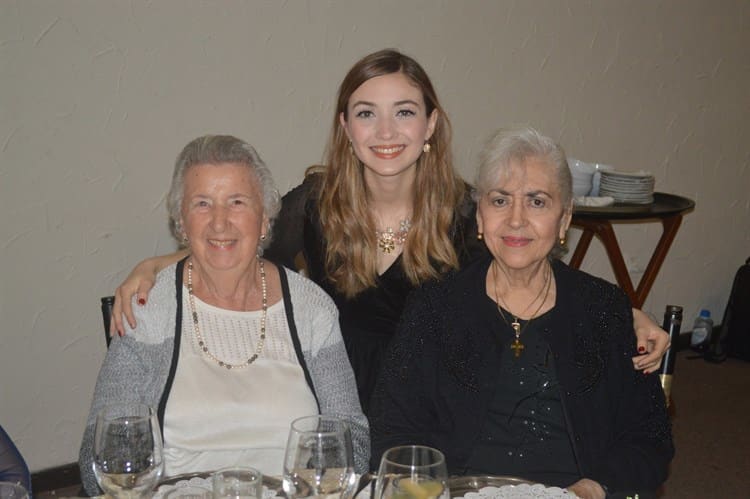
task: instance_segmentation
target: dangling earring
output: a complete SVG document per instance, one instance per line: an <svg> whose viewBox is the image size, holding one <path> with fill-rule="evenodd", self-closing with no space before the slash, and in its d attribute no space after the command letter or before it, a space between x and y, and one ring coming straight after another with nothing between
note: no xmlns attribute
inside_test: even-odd
<svg viewBox="0 0 750 499"><path fill-rule="evenodd" d="M355 155L352 143L350 140L348 146L350 154L354 156Z"/></svg>
<svg viewBox="0 0 750 499"><path fill-rule="evenodd" d="M425 142L423 146L423 152L425 153L429 153L431 150L431 145L428 143L430 142Z"/></svg>
<svg viewBox="0 0 750 499"><path fill-rule="evenodd" d="M483 239L483 232L478 232L477 235L477 240L482 241Z"/></svg>

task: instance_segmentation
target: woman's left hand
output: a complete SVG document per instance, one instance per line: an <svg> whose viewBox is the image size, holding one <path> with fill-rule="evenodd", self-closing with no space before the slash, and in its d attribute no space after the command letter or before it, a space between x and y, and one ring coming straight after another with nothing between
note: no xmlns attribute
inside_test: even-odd
<svg viewBox="0 0 750 499"><path fill-rule="evenodd" d="M606 493L602 486L597 482L587 478L583 478L567 488L571 492L575 493L577 497L584 499L606 499Z"/></svg>
<svg viewBox="0 0 750 499"><path fill-rule="evenodd" d="M662 358L670 347L670 342L669 335L663 330L645 313L637 309L633 309L634 327L637 340L637 347L640 354L632 358L635 370L643 370L645 374L654 372L660 364Z"/></svg>

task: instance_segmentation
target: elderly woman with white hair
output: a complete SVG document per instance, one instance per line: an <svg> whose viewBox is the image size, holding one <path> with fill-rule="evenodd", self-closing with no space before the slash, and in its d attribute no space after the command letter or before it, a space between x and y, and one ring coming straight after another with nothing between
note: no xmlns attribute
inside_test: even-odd
<svg viewBox="0 0 750 499"><path fill-rule="evenodd" d="M358 401L354 377L340 333L337 310L329 296L315 284L296 273L270 263L260 256L270 239L272 222L279 210L279 196L268 168L250 145L232 136L204 136L191 141L178 156L168 197L168 209L175 236L191 250L189 256L159 272L148 305L137 308L138 328L113 341L100 371L80 453L80 467L86 492L99 493L91 465L94 423L98 410L110 403L139 401L157 407L164 440L165 475L205 471L238 464L256 467L266 474L280 474L290 423L298 417L321 413L342 416L349 422L353 439L356 469L365 471L369 454L368 424Z"/></svg>
<svg viewBox="0 0 750 499"><path fill-rule="evenodd" d="M499 131L486 145L476 183L477 223L490 254L440 282L429 284L411 295L377 384L370 414L373 466L383 451L395 445L424 444L443 450L450 473L474 475L514 475L546 484L567 487L582 498L602 498L610 491L653 493L664 480L674 452L664 398L657 376L633 370L631 359L636 349L630 305L626 294L613 284L568 267L554 256L570 224L572 212L571 176L561 147L531 128Z"/></svg>

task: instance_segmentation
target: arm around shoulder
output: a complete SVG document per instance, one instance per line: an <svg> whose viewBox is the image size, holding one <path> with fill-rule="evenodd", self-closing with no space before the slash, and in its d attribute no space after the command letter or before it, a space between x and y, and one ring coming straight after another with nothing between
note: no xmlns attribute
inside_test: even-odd
<svg viewBox="0 0 750 499"><path fill-rule="evenodd" d="M189 255L189 250L183 249L173 253L149 258L140 262L130 273L126 279L115 291L115 301L112 314L115 330L121 336L125 334L125 320L132 330L137 326L137 322L132 304L132 300L142 306L148 302L150 292L154 285L159 272Z"/></svg>

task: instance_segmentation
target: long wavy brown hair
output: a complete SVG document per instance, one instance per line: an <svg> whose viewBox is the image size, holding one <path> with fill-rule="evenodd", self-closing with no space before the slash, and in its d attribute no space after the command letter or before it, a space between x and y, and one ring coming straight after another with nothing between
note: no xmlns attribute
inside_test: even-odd
<svg viewBox="0 0 750 499"><path fill-rule="evenodd" d="M465 184L452 168L451 137L451 126L425 71L415 60L392 49L386 49L365 56L352 67L340 85L331 132L325 154L325 166L309 168L308 173L322 173L318 196L319 209L323 232L326 236L326 273L336 288L347 297L352 297L377 283L377 254L376 227L367 206L367 188L364 180L362 163L350 150L347 135L339 120L341 112L348 119L347 109L350 97L364 82L374 77L401 72L422 91L428 116L436 109L437 117L434 133L429 141L431 149L417 160L411 228L404 245L401 264L405 274L413 285L438 276L447 270L458 267L458 259L451 235L455 210L465 195Z"/></svg>

